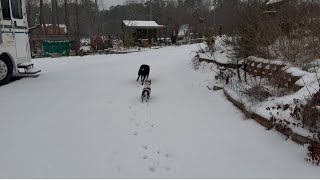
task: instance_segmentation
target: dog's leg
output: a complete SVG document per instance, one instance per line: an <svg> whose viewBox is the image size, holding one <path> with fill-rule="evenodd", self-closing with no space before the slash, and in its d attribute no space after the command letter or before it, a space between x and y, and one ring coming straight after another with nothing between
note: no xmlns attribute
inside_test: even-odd
<svg viewBox="0 0 320 180"><path fill-rule="evenodd" d="M145 96L145 91L143 91L141 96L141 100L143 104Z"/></svg>
<svg viewBox="0 0 320 180"><path fill-rule="evenodd" d="M142 78L141 76L142 86L144 82L146 76L143 76Z"/></svg>
<svg viewBox="0 0 320 180"><path fill-rule="evenodd" d="M143 104L144 91L142 91L141 97L141 101Z"/></svg>
<svg viewBox="0 0 320 180"><path fill-rule="evenodd" d="M138 75L137 82L139 79L140 75Z"/></svg>

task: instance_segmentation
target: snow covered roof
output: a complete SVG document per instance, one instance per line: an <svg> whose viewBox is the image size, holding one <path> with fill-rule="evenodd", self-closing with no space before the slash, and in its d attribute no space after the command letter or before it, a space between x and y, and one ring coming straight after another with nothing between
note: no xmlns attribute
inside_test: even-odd
<svg viewBox="0 0 320 180"><path fill-rule="evenodd" d="M56 27L63 28L64 28L65 33L67 33L67 28L65 24L56 24ZM45 27L49 27L53 25L54 24L45 24L44 23ZM43 25L42 26L43 28Z"/></svg>
<svg viewBox="0 0 320 180"><path fill-rule="evenodd" d="M269 0L266 4L266 5L270 5L276 3L284 1L282 0Z"/></svg>
<svg viewBox="0 0 320 180"><path fill-rule="evenodd" d="M145 21L129 20L123 20L123 22L126 26L140 28L162 28L166 26L163 25L159 25L154 21Z"/></svg>
<svg viewBox="0 0 320 180"><path fill-rule="evenodd" d="M62 28L66 28L66 25L64 24L58 24L55 26L59 27L58 26ZM46 27L52 26L52 24L45 24Z"/></svg>

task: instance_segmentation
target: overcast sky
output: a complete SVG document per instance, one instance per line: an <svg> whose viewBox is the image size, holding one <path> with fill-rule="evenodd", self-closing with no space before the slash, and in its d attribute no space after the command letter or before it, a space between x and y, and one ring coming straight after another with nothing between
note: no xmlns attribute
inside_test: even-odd
<svg viewBox="0 0 320 180"><path fill-rule="evenodd" d="M110 6L123 5L123 3L127 0L98 0L98 2L101 1L99 2L103 2L103 3L105 7L105 8L109 9ZM140 0L137 1L140 2ZM144 0L146 1L148 0Z"/></svg>
<svg viewBox="0 0 320 180"><path fill-rule="evenodd" d="M121 5L126 1L124 0L101 0L102 3L103 1L103 3L105 7L105 8L109 9L110 6Z"/></svg>

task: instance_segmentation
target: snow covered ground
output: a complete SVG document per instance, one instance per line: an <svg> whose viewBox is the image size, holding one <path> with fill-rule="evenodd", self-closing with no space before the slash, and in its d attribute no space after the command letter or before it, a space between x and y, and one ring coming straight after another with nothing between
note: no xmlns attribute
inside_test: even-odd
<svg viewBox="0 0 320 180"><path fill-rule="evenodd" d="M194 71L190 64L198 45L187 45L120 55L104 55L77 57L38 59L34 61L36 67L43 70L40 77L32 79L25 78L0 87L0 178L320 178L319 168L303 160L306 154L306 148L289 141L285 141L283 136L274 131L267 131L252 120L246 120L240 111L228 102L221 91L209 91L206 86L214 81L214 74L205 70ZM149 64L151 68L152 90L150 102L143 104L139 101L142 87L136 80L138 68L143 63Z"/></svg>

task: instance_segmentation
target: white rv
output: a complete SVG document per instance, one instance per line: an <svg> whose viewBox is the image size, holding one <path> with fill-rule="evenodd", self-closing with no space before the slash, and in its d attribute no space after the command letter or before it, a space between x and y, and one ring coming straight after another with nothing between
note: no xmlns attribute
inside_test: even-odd
<svg viewBox="0 0 320 180"><path fill-rule="evenodd" d="M39 71L34 69L31 61L30 48L28 34L29 29L28 28L26 8L25 0L0 0L0 11L0 51L0 86L9 82L12 77L22 77L29 76L34 77Z"/></svg>

